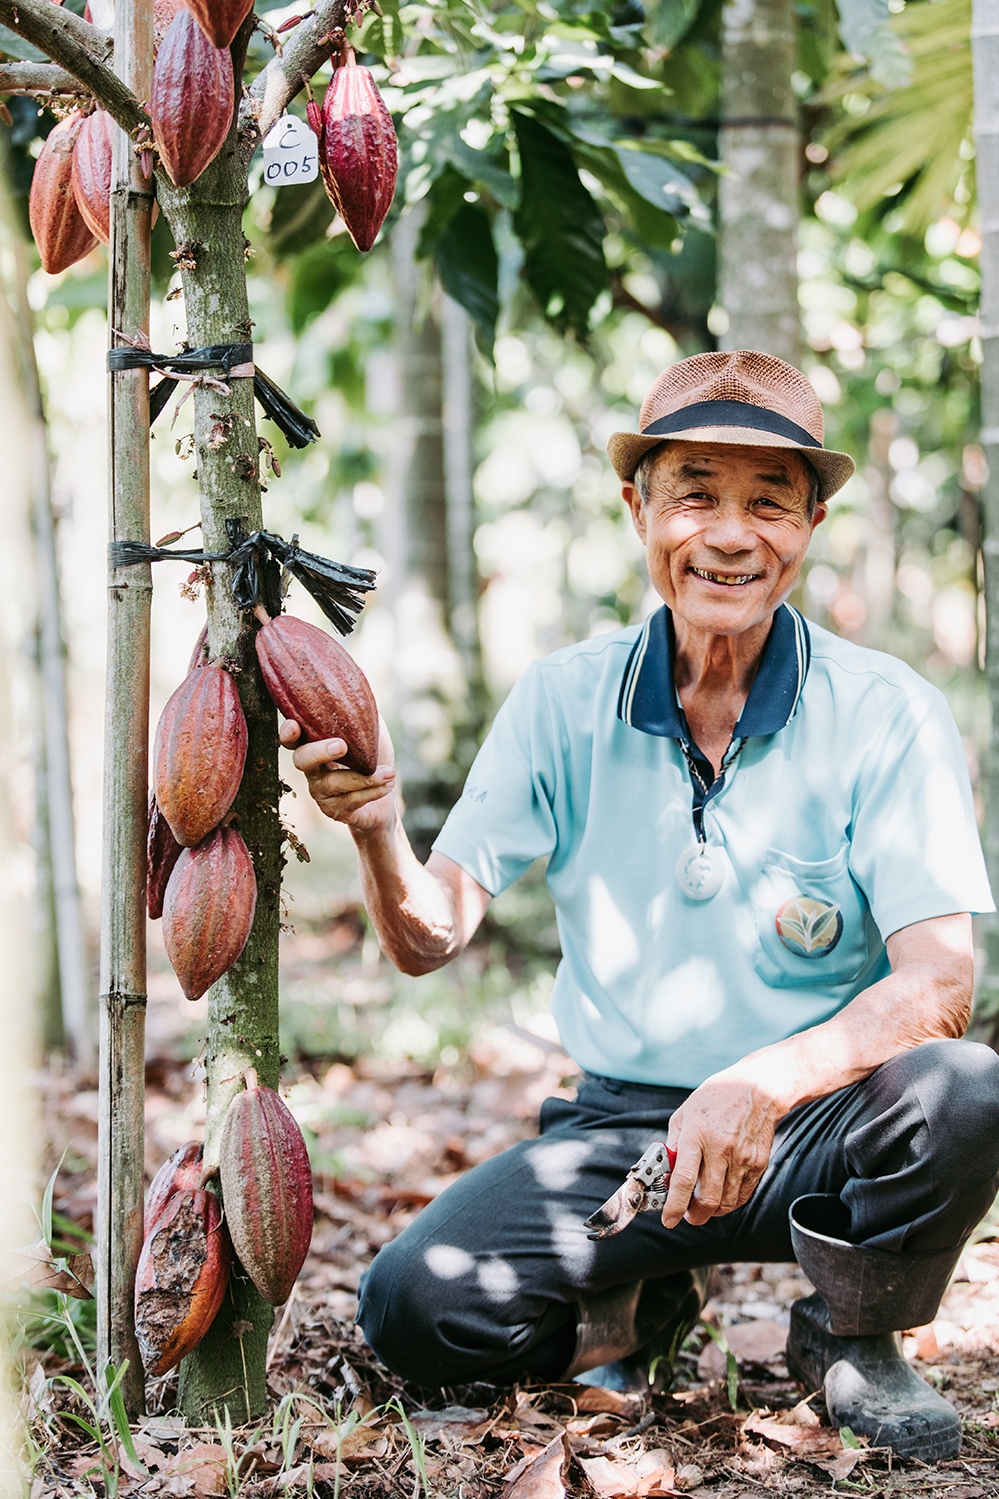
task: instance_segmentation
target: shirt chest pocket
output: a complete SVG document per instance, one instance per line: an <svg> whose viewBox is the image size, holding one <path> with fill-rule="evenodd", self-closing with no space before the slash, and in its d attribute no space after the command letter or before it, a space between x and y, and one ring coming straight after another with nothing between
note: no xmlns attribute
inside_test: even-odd
<svg viewBox="0 0 999 1499"><path fill-rule="evenodd" d="M832 986L849 982L865 968L869 957L867 905L848 868L848 846L844 846L832 859L815 862L802 861L773 847L764 853L756 901L756 970L768 985L779 988Z"/></svg>

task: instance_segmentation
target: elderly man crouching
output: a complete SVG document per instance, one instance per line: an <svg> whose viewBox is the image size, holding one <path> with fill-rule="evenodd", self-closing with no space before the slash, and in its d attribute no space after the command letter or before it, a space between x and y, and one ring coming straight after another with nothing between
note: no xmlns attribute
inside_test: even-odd
<svg viewBox="0 0 999 1499"><path fill-rule="evenodd" d="M351 827L360 857L365 900L385 953L406 973L431 972L465 948L492 898L544 855L564 950L552 1001L564 1046L586 1074L574 1101L547 1100L539 1135L470 1170L377 1255L363 1283L358 1319L373 1348L393 1370L425 1385L584 1377L602 1383L646 1382L652 1359L669 1359L699 1312L707 1267L720 1262L799 1260L817 1291L792 1307L788 1364L809 1391L823 1386L831 1420L907 1456L936 1461L960 1449L958 1413L901 1358L897 1330L931 1321L962 1245L995 1196L999 1167L999 1058L964 1040L974 977L970 912L992 910L960 740L942 696L899 660L837 639L787 606L814 529L854 464L823 446L822 412L806 378L778 359L747 351L687 358L661 374L643 404L640 434L615 434L608 447L663 607L644 624L586 641L533 664L503 705L425 868L417 862L402 827L387 734L374 777L337 769L341 740L304 746L294 756L323 812ZM677 1153L661 1218L645 1213L619 1235L593 1240L585 1224L655 1138Z"/></svg>

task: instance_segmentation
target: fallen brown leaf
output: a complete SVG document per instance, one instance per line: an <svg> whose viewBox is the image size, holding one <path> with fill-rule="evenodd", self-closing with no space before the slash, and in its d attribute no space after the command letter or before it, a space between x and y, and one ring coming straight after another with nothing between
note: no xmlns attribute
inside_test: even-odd
<svg viewBox="0 0 999 1499"><path fill-rule="evenodd" d="M600 1499L627 1499L631 1496L647 1497L677 1494L674 1469L668 1460L669 1454L653 1451L629 1460L606 1456L578 1459L588 1479Z"/></svg>
<svg viewBox="0 0 999 1499"><path fill-rule="evenodd" d="M775 1416L766 1411L754 1411L743 1424L743 1433L760 1436L801 1456L822 1455L836 1456L844 1450L838 1430L821 1426L814 1412L803 1402L792 1410Z"/></svg>
<svg viewBox="0 0 999 1499"><path fill-rule="evenodd" d="M533 1459L520 1473L509 1488L506 1499L565 1499L564 1469L569 1454L566 1435L560 1432Z"/></svg>
<svg viewBox="0 0 999 1499"><path fill-rule="evenodd" d="M439 1441L443 1437L458 1442L478 1443L490 1426L492 1418L487 1410L456 1406L452 1406L439 1411L420 1410L409 1417L412 1427L429 1442Z"/></svg>
<svg viewBox="0 0 999 1499"><path fill-rule="evenodd" d="M356 1463L384 1456L388 1450L388 1439L385 1434L362 1422L341 1437L338 1445L336 1428L330 1428L311 1435L308 1440L312 1450L321 1456L336 1462L338 1457L341 1463Z"/></svg>
<svg viewBox="0 0 999 1499"><path fill-rule="evenodd" d="M182 1450L167 1460L160 1472L162 1478L179 1478L185 1482L185 1490L172 1487L167 1491L176 1495L186 1492L196 1496L212 1496L225 1494L228 1486L226 1472L227 1461L224 1449L218 1444L198 1443L193 1446Z"/></svg>
<svg viewBox="0 0 999 1499"><path fill-rule="evenodd" d="M606 1413L628 1418L637 1416L641 1413L642 1401L641 1396L634 1394L626 1394L598 1386L581 1386L578 1394L573 1390L573 1395L578 1413Z"/></svg>

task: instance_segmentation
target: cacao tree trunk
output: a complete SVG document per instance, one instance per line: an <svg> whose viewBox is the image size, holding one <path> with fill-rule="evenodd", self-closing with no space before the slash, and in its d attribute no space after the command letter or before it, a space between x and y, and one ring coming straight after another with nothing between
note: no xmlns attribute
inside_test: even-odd
<svg viewBox="0 0 999 1499"><path fill-rule="evenodd" d="M718 341L723 349L755 348L798 364L801 344L796 262L799 209L799 139L796 103L791 78L796 62L795 14L792 0L726 0L722 25L722 123L719 139L720 157L728 172L719 179L718 200L719 246L719 301L729 320Z"/></svg>
<svg viewBox="0 0 999 1499"><path fill-rule="evenodd" d="M991 732L984 765L986 815L983 841L993 891L999 891L999 0L974 0L972 19L976 169L982 239L981 256L981 331L983 358L981 381L981 442L986 455L989 476L982 494L982 543L986 613L985 673L991 710ZM999 1050L999 922L994 916L984 919L986 968L979 978L980 1034Z"/></svg>
<svg viewBox="0 0 999 1499"><path fill-rule="evenodd" d="M258 893L252 933L239 960L209 992L209 1035L205 1061L207 1073L206 1163L218 1165L221 1126L231 1100L242 1087L242 1069L253 1065L263 1083L276 1089L279 1081L278 1006L278 954L281 854L276 713L258 673L250 618L241 615L231 595L231 565L213 563L205 587L211 657L233 667L248 727L248 750L243 782L233 810L255 866ZM235 126L220 154L192 187L175 189L160 175L159 198L178 247L187 246L194 267L182 271L189 346L250 342L242 215L247 193L246 165ZM234 1424L254 1419L265 1409L265 1359L273 1313L234 1259L229 1293L208 1335L181 1365L180 1405L188 1420L199 1423L228 1407ZM231 379L229 396L203 385L194 394L196 451L204 549L223 552L230 544L224 522L238 518L248 533L263 526L252 378Z"/></svg>

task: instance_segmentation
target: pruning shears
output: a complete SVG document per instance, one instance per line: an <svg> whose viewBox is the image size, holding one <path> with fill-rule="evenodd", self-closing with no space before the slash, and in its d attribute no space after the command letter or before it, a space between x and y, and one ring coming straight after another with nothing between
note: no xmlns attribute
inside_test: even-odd
<svg viewBox="0 0 999 1499"><path fill-rule="evenodd" d="M662 1212L668 1192L670 1175L676 1163L676 1153L663 1142L653 1142L629 1171L624 1182L610 1198L586 1220L585 1227L589 1230L588 1239L597 1240L609 1238L623 1231L640 1212Z"/></svg>

